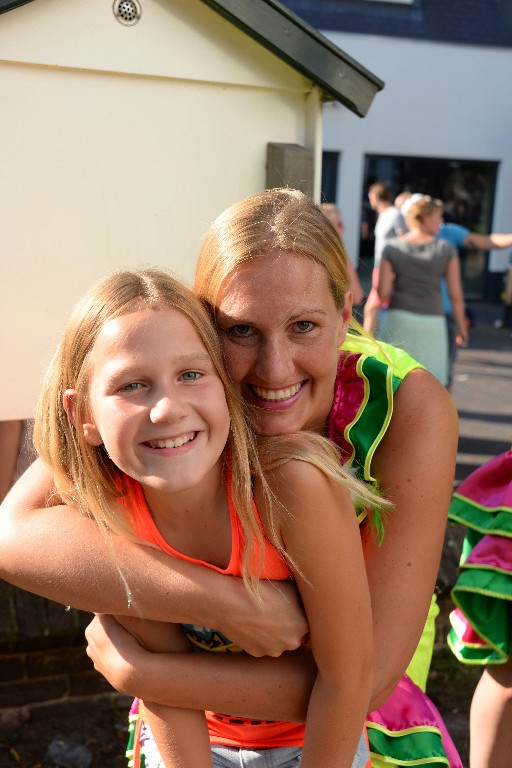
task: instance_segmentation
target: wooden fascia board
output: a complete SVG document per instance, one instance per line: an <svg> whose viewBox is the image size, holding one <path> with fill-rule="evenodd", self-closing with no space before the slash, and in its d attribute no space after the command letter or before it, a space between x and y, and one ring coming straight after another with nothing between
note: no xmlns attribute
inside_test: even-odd
<svg viewBox="0 0 512 768"><path fill-rule="evenodd" d="M339 101L360 116L365 116L377 92L384 87L384 82L367 70L294 14L275 0L201 0L277 56L305 75L323 89L327 98Z"/></svg>

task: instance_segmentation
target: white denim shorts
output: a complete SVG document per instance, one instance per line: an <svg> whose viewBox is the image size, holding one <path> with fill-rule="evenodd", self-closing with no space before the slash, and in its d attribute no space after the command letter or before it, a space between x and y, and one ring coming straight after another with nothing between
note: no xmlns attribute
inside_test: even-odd
<svg viewBox="0 0 512 768"><path fill-rule="evenodd" d="M299 768L302 750L300 747L281 747L257 750L253 749L231 747L220 745L212 745L212 758L213 768ZM144 724L141 734L141 752L145 755L145 768L166 768L160 755L148 725ZM362 733L351 768L366 768L370 757L364 733Z"/></svg>

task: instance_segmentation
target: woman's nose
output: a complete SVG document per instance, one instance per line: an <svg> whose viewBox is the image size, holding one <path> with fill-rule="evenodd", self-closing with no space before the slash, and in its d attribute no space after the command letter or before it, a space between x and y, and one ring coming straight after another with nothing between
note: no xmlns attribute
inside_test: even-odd
<svg viewBox="0 0 512 768"><path fill-rule="evenodd" d="M288 345L284 342L276 342L274 341L261 344L258 350L258 358L256 364L256 373L265 383L272 387L285 383L291 383L289 380L295 369L293 358Z"/></svg>

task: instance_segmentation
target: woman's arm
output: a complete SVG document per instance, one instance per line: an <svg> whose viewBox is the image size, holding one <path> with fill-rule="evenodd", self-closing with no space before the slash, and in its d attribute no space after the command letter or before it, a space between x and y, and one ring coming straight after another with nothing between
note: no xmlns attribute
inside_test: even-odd
<svg viewBox="0 0 512 768"><path fill-rule="evenodd" d="M189 654L147 652L111 615L96 616L86 630L87 651L96 668L117 690L126 694L154 700L166 705L184 708L229 712L247 718L304 722L311 692L317 672L310 649L304 646L293 652L286 652L278 658L265 657L255 658L242 653L224 654L199 653Z"/></svg>
<svg viewBox="0 0 512 768"><path fill-rule="evenodd" d="M129 542L117 535L105 536L92 520L70 507L62 506L48 508L44 505L53 488L52 478L41 461L36 461L12 489L0 509L0 577L22 588L56 601L89 611L138 616L159 621L197 623L217 627L251 654L275 656L300 644L308 628L293 585L267 585L264 604L257 608L249 597L240 579L220 575L210 570L168 556L158 550Z"/></svg>
<svg viewBox="0 0 512 768"><path fill-rule="evenodd" d="M368 709L372 682L372 650L373 642L370 599L357 517L348 490L326 477L320 470L305 462L291 461L272 473L271 485L279 506L287 512L280 517L280 531L285 551L290 557L310 626L311 647L318 672L313 687L307 713L305 738L301 762L303 768L334 765L350 768Z"/></svg>
<svg viewBox="0 0 512 768"><path fill-rule="evenodd" d="M389 302L393 292L394 272L391 264L385 256L385 248L383 254L380 266L379 275L379 280L377 290L380 299L385 302Z"/></svg>
<svg viewBox="0 0 512 768"><path fill-rule="evenodd" d="M378 479L381 491L395 504L386 519L383 546L378 546L368 530L364 532L363 543L367 575L371 594L374 635L374 674L372 709L382 705L403 675L415 650L424 626L437 575L444 537L449 503L453 487L458 435L457 415L452 400L442 385L428 371L416 370L408 374L397 391L393 416L387 432L374 457L373 473Z"/></svg>

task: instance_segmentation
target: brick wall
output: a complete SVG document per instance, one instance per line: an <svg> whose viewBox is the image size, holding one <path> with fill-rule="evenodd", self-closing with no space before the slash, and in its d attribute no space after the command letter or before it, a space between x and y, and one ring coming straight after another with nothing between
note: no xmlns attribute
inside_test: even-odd
<svg viewBox="0 0 512 768"><path fill-rule="evenodd" d="M59 702L69 703L87 697L110 693L114 690L94 669L92 663L86 655L83 632L90 619L90 615L76 610L67 610L62 606L14 587L0 580L0 727L26 722L34 708Z"/></svg>

